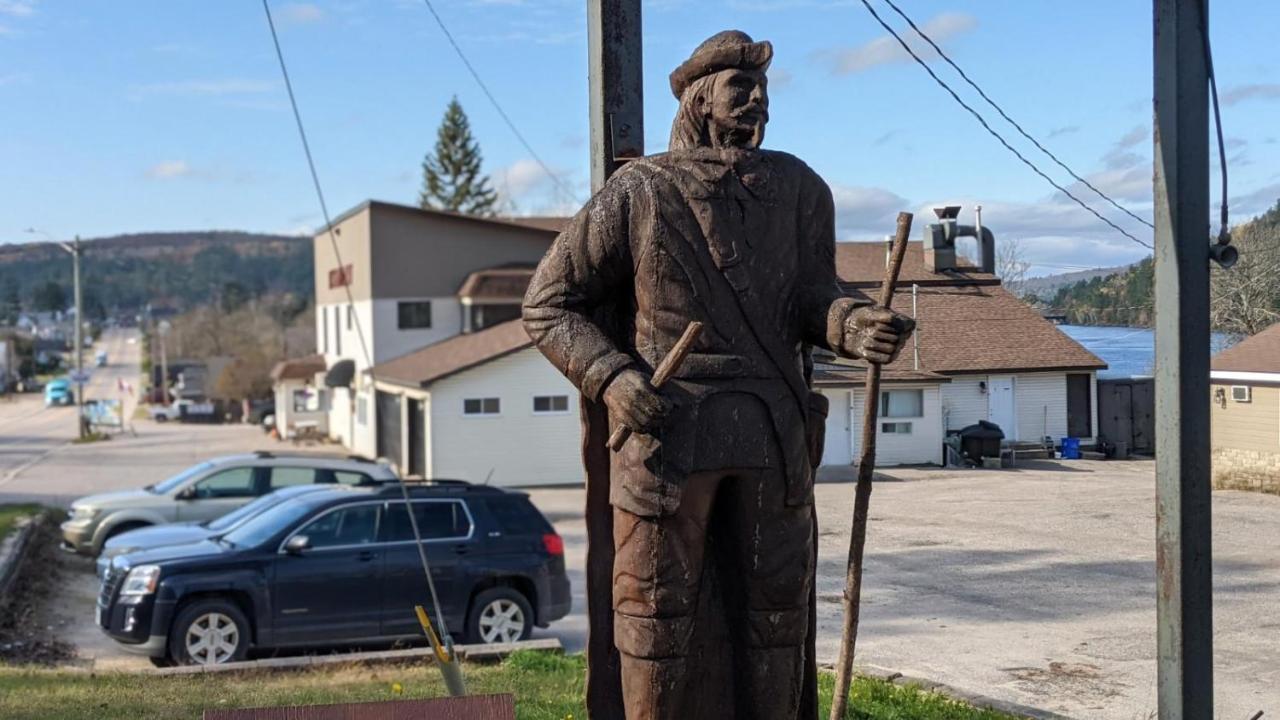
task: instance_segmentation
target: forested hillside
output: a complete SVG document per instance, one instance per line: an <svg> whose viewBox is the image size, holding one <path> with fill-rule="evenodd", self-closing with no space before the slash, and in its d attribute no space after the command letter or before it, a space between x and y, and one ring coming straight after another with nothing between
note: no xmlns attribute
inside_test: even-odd
<svg viewBox="0 0 1280 720"><path fill-rule="evenodd" d="M1233 244L1239 249L1240 262L1228 271L1212 265L1211 319L1215 330L1241 335L1250 335L1280 321L1280 201L1271 210L1232 229ZM1150 326L1153 320L1154 267L1150 257L1122 272L1077 283L1060 289L1051 300L1054 310L1064 313L1071 324Z"/></svg>
<svg viewBox="0 0 1280 720"><path fill-rule="evenodd" d="M292 294L309 300L313 292L312 247L310 238L236 232L206 231L113 236L85 241L82 258L83 290L87 317L134 312L149 304L181 310L228 297L232 302L266 294ZM71 256L51 242L17 245L0 245L0 302L9 310L16 301L21 311L65 309L72 299Z"/></svg>

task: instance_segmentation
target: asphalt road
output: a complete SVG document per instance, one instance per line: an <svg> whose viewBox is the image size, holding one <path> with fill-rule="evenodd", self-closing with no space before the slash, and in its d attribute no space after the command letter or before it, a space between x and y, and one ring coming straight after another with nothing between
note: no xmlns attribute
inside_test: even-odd
<svg viewBox="0 0 1280 720"><path fill-rule="evenodd" d="M13 394L0 402L0 491L24 469L77 436L76 408L72 407L45 408L42 393ZM118 392L118 381L122 380L132 385L137 393L140 373L138 332L131 329L107 330L95 345L85 351L85 367L92 375L84 387L86 399L124 399L124 419L129 423L135 404L134 398ZM107 351L109 363L106 367L94 367L94 354L103 348Z"/></svg>

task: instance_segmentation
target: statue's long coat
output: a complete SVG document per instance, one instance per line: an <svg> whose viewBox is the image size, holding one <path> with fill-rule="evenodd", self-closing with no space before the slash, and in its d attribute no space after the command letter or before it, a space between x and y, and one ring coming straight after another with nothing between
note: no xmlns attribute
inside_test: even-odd
<svg viewBox="0 0 1280 720"><path fill-rule="evenodd" d="M613 554L611 504L643 516L671 513L679 503L683 481L700 442L714 442L697 418L698 394L708 390L703 377L757 395L769 410L773 427L753 430L773 434L785 463L788 504L812 504L813 468L820 459L826 401L810 390L809 348L839 346L845 316L866 300L844 297L836 282L833 203L829 187L800 160L780 152L700 149L649 157L626 164L570 223L538 267L525 300L524 321L538 348L582 391L585 457L587 479L588 710L598 720L623 717L611 603ZM601 399L602 388L622 368L633 366L650 373L693 319L704 322L704 333L669 393L681 400L657 436L636 435L621 453L612 457L605 445L611 427ZM811 592L808 639L808 691L801 717L816 717L816 673L813 656L813 597ZM753 432L751 428L726 428L727 432Z"/></svg>

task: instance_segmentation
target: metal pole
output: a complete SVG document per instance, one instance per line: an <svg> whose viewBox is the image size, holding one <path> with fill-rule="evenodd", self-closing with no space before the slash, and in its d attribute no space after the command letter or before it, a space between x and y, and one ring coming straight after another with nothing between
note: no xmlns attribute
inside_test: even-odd
<svg viewBox="0 0 1280 720"><path fill-rule="evenodd" d="M1160 720L1195 720L1213 718L1210 442L1209 438L1209 358L1210 354L1209 295L1209 165L1208 82L1202 32L1206 31L1207 0L1154 0L1154 163L1157 493L1156 522L1157 548L1158 697Z"/></svg>
<svg viewBox="0 0 1280 720"><path fill-rule="evenodd" d="M77 391L76 395L78 436L83 439L86 435L86 425L83 412L84 406L83 341L83 311L80 266L81 254L81 241L77 235L71 245L71 252L73 259L73 286L75 310L74 344Z"/></svg>
<svg viewBox="0 0 1280 720"><path fill-rule="evenodd" d="M161 403L162 407L168 408L170 404L168 390L167 359L167 355L166 338L170 328L170 323L166 320L161 320L158 325L158 333L160 341L160 355L161 375L160 379L161 395Z"/></svg>
<svg viewBox="0 0 1280 720"><path fill-rule="evenodd" d="M590 148L592 193L596 193L624 159L640 157L644 152L641 0L588 0L588 35L590 103Z"/></svg>

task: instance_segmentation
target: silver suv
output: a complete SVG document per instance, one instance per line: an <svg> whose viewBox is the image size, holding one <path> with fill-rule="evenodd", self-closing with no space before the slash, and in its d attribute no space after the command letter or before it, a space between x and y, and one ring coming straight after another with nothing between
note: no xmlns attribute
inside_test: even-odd
<svg viewBox="0 0 1280 720"><path fill-rule="evenodd" d="M399 481L389 465L354 456L294 453L257 452L216 458L192 467L162 482L139 489L111 492L87 496L72 502L70 518L61 525L64 549L95 556L99 553L107 539L122 532L152 525L177 522L202 522L216 518L268 493L287 487L313 483L364 485Z"/></svg>

